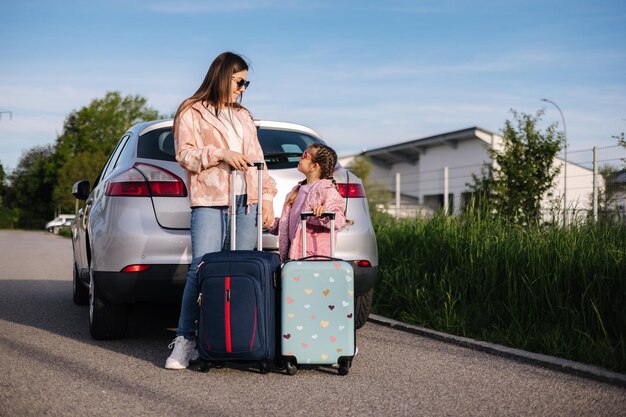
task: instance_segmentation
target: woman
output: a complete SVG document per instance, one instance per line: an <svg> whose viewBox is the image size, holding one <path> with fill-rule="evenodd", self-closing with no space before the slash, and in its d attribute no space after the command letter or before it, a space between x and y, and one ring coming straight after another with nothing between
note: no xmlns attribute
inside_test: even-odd
<svg viewBox="0 0 626 417"><path fill-rule="evenodd" d="M185 369L190 361L198 357L195 341L195 323L197 319L198 286L196 272L197 263L205 253L223 250L229 247L228 221L231 166L237 170L235 187L236 197L236 243L239 250L253 249L256 243L257 231L256 217L258 194L257 169L247 167L250 162L265 160L259 143L253 118L247 109L240 104L242 95L249 85L247 78L248 65L242 57L230 52L223 52L213 61L201 85L195 94L181 103L174 118L174 132L177 162L186 170L190 197L192 260L184 289L176 339L168 346L174 349L164 365L168 369ZM263 224L268 227L274 219L273 200L276 193L275 182L264 169L263 174Z"/></svg>

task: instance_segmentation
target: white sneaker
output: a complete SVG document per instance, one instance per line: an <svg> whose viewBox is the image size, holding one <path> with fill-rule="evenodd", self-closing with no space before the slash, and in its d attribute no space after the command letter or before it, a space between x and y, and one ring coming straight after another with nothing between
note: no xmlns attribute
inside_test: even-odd
<svg viewBox="0 0 626 417"><path fill-rule="evenodd" d="M199 357L195 341L191 340L187 340L184 336L177 336L168 346L169 349L174 349L166 361L165 368L168 369L186 369L189 365L189 360L195 360Z"/></svg>

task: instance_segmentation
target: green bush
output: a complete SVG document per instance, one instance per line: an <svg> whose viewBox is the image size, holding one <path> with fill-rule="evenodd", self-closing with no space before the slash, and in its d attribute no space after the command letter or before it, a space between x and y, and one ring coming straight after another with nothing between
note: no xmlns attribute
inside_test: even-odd
<svg viewBox="0 0 626 417"><path fill-rule="evenodd" d="M72 231L70 227L64 227L59 230L59 236L70 238L72 237Z"/></svg>
<svg viewBox="0 0 626 417"><path fill-rule="evenodd" d="M0 207L0 229L10 229L14 228L15 224L15 215L14 210L9 209L4 207Z"/></svg>
<svg viewBox="0 0 626 417"><path fill-rule="evenodd" d="M462 216L452 217L440 214L431 219L396 220L382 215L373 216L379 246L380 278L374 296L374 311L379 314L442 331L601 366L621 372L626 371L626 238L625 225L590 223L572 225L565 228L552 224L529 226L514 226L491 215L484 215L479 211L471 211Z"/></svg>

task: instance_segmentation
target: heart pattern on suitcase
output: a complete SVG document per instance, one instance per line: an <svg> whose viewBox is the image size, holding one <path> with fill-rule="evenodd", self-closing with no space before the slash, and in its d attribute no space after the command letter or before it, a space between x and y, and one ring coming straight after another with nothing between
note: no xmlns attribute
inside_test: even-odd
<svg viewBox="0 0 626 417"><path fill-rule="evenodd" d="M299 363L322 364L336 364L340 356L352 355L354 351L354 296L353 271L350 265L341 261L313 261L305 262L295 261L284 264L282 270L282 346L281 351L282 355L294 356Z"/></svg>

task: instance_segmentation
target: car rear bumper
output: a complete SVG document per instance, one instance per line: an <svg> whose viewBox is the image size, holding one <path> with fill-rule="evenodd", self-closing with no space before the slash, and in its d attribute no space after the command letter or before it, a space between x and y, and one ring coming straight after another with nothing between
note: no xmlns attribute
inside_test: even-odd
<svg viewBox="0 0 626 417"><path fill-rule="evenodd" d="M140 272L110 272L94 271L94 279L104 298L114 303L129 304L135 303L152 302L171 304L180 304L187 276L189 265L183 264L181 265L151 265L148 270ZM362 295L374 288L377 279L378 267L358 267L351 261L355 275L355 295Z"/></svg>
<svg viewBox="0 0 626 417"><path fill-rule="evenodd" d="M140 272L108 272L94 271L94 279L104 298L111 302L124 304L148 302L156 302L170 304L180 304L189 265L152 265L148 270Z"/></svg>

